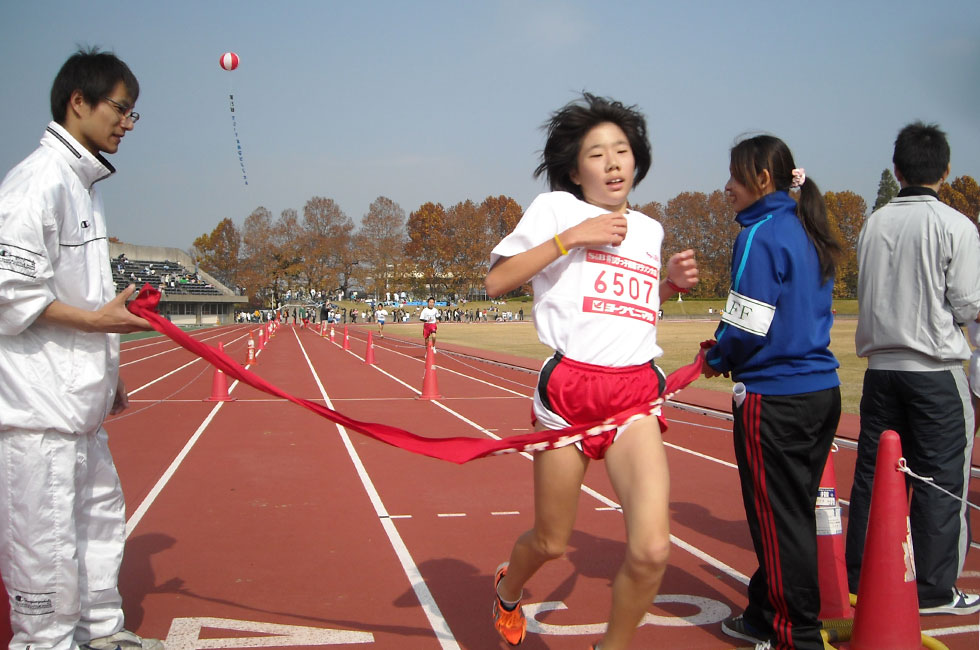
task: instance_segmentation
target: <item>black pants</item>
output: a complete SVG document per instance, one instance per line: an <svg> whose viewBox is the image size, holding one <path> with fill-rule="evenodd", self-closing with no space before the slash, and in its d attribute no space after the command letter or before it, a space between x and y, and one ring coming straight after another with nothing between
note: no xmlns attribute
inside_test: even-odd
<svg viewBox="0 0 980 650"><path fill-rule="evenodd" d="M819 482L833 442L840 416L840 390L836 387L811 393L783 396L773 396L748 393L743 403L734 409L734 439L746 515L759 565L751 578L748 591L749 603L744 615L747 622L758 630L769 630L773 647L824 650L818 619L820 607L815 511Z"/></svg>
<svg viewBox="0 0 980 650"><path fill-rule="evenodd" d="M934 478L936 485L962 497L968 484L974 435L971 400L964 371L958 368L947 371L923 372L878 370L869 369L865 374L861 406L861 428L848 519L846 554L849 587L852 593L857 593L867 527L878 446L882 431L891 430L898 432L909 469L919 475ZM909 478L906 483L912 490L909 512L920 608L945 604L952 599L952 589L962 569L970 542L969 519L965 504Z"/></svg>

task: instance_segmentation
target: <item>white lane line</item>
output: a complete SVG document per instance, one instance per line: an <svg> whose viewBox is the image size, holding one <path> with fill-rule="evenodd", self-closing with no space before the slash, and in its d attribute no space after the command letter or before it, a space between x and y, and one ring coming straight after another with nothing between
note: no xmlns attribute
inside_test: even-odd
<svg viewBox="0 0 980 650"><path fill-rule="evenodd" d="M128 520L126 524L126 538L128 538L174 474L221 408L227 402L217 402L214 407L159 479ZM229 389L229 393L240 383L236 380Z"/></svg>
<svg viewBox="0 0 980 650"><path fill-rule="evenodd" d="M673 543L703 561L742 583L748 585L749 577L727 564L685 541L671 534L670 538ZM438 400L431 400L431 403L464 422L473 428L496 440L500 441L501 437L446 406ZM610 499L583 483L581 490L612 509L621 510L621 505ZM420 394L421 392L375 365L373 368L413 391ZM534 459L531 455L521 451L520 455L530 460ZM354 356L362 360L362 358L348 350ZM514 392L503 388L497 387L509 392ZM482 382L492 386L495 386L487 382ZM715 459L720 463L726 462Z"/></svg>
<svg viewBox="0 0 980 650"><path fill-rule="evenodd" d="M696 557L722 571L730 576L746 585L749 583L749 577L725 563L687 542L671 534L670 538L673 543ZM621 510L621 505L594 490L583 485L581 489L594 498L610 506L611 508Z"/></svg>
<svg viewBox="0 0 980 650"><path fill-rule="evenodd" d="M131 396L156 383L170 376L175 374L203 359L195 356L195 358L181 366L135 389L128 391L128 396Z"/></svg>
<svg viewBox="0 0 980 650"><path fill-rule="evenodd" d="M144 361L173 352L185 349L181 346L174 343L174 347L163 351L120 364L120 368L135 364ZM223 331L206 337L201 337L199 341L204 342L224 335ZM244 335L229 341L233 343L244 337ZM171 341L168 337L166 341Z"/></svg>
<svg viewBox="0 0 980 650"><path fill-rule="evenodd" d="M201 357L195 356L195 358L181 366L135 389L128 391L128 395L131 396L148 387L198 362L203 360ZM153 357L145 357L128 363L135 363ZM173 349L184 349L179 346ZM130 364L121 364L121 367ZM160 355L152 355L156 357ZM235 339L232 342L239 340ZM171 349L166 352L172 351Z"/></svg>
<svg viewBox="0 0 980 650"><path fill-rule="evenodd" d="M437 513L437 517L442 518L467 517L466 513Z"/></svg>
<svg viewBox="0 0 980 650"><path fill-rule="evenodd" d="M353 463L357 473L407 577L442 648L458 650L460 647L423 578L408 549L391 519L378 492L343 426L336 424L339 435ZM328 408L334 408L299 337L294 330L294 335L306 360L311 373Z"/></svg>
<svg viewBox="0 0 980 650"><path fill-rule="evenodd" d="M446 372L452 373L473 381L481 383L511 394L515 396L527 399L532 399L532 396L524 392L517 391L468 375L459 372L441 365L436 365L437 368ZM397 351L393 349L385 349L395 354L421 362L417 357ZM363 360L363 358L355 354L354 355ZM438 353L435 358L438 359Z"/></svg>
<svg viewBox="0 0 980 650"><path fill-rule="evenodd" d="M210 424L220 409L227 402L216 402L214 407L161 476L150 491L127 521L125 534L127 539L149 509L204 432ZM240 382L236 379L228 389L229 396ZM245 365L247 370L251 365Z"/></svg>
<svg viewBox="0 0 980 650"><path fill-rule="evenodd" d="M698 452L682 447L670 443L664 442L664 446L685 453L731 468L737 469L737 464L726 461Z"/></svg>
<svg viewBox="0 0 980 650"><path fill-rule="evenodd" d="M494 511L490 513L493 516L510 516L519 515L521 511Z"/></svg>
<svg viewBox="0 0 980 650"><path fill-rule="evenodd" d="M921 633L931 637L949 636L950 635L959 634L976 633L980 627L976 625L970 626L961 626L931 629L922 629Z"/></svg>

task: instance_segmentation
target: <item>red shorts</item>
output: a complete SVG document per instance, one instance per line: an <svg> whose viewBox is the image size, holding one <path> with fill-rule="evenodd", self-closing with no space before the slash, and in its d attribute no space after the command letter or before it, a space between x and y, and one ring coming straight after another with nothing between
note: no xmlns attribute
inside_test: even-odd
<svg viewBox="0 0 980 650"><path fill-rule="evenodd" d="M541 408L541 422L550 428L558 421L554 415L571 425L595 423L630 408L656 400L663 393L666 383L665 375L652 361L646 364L623 367L598 366L573 360L556 353L545 365L540 373L535 397L535 412L532 420L536 420ZM583 439L578 445L589 458L601 459L622 430L619 428ZM662 416L658 416L662 431L666 429L666 422Z"/></svg>
<svg viewBox="0 0 980 650"><path fill-rule="evenodd" d="M423 338L426 339L432 334L436 333L437 329L437 323L424 323L423 330Z"/></svg>

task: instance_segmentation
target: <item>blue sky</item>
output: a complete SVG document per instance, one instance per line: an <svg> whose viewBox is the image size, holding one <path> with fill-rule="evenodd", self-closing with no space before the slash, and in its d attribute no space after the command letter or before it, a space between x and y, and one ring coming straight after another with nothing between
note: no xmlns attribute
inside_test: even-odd
<svg viewBox="0 0 980 650"><path fill-rule="evenodd" d="M3 72L0 168L5 172L33 150L49 118L48 93L58 68L80 43L114 50L134 70L143 88L136 108L144 117L111 160L120 173L102 185L111 233L126 242L184 248L227 216L240 225L255 207L300 209L312 195L331 197L357 222L377 196L388 196L409 213L428 200L446 205L506 193L526 207L545 186L531 176L544 141L540 127L550 113L584 89L639 106L647 116L654 150L654 169L633 194L634 202L666 201L683 191L720 189L727 178L728 150L739 133L765 131L782 137L822 190L855 191L872 204L898 128L915 118L938 123L950 134L953 175L980 177L980 1L956 0L928 5L875 0L860 2L593 2L265 1L72 2L0 2L0 68ZM237 123L249 184L243 183L228 104L229 91L235 94ZM222 71L217 60L225 50L238 53L243 63L235 73Z"/></svg>

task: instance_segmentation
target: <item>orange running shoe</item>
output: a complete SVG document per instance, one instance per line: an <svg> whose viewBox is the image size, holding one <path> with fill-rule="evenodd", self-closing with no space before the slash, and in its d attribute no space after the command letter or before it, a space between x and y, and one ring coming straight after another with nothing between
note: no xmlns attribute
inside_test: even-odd
<svg viewBox="0 0 980 650"><path fill-rule="evenodd" d="M494 626L502 638L511 646L516 646L522 643L525 637L526 629L526 618L519 603L514 610L510 611L504 608L496 588L500 581L506 573L508 565L506 562L497 567L494 583L494 589L495 595L493 607L493 614Z"/></svg>

